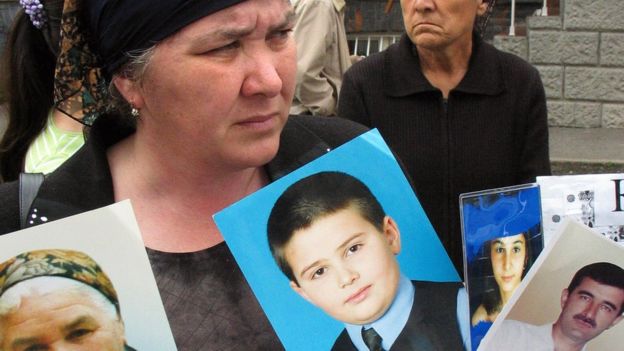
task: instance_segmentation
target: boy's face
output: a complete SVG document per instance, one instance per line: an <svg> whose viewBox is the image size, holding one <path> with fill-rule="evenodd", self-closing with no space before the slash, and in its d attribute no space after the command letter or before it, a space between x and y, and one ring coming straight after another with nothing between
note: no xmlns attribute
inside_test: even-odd
<svg viewBox="0 0 624 351"><path fill-rule="evenodd" d="M297 230L285 248L285 256L299 284L291 281L291 286L297 293L332 317L343 322L360 325L375 321L384 314L393 301L396 294L399 278L399 267L395 256L400 250L400 235L396 223L388 216L384 217L383 233L362 217L357 209L350 207L317 219L309 228Z"/></svg>

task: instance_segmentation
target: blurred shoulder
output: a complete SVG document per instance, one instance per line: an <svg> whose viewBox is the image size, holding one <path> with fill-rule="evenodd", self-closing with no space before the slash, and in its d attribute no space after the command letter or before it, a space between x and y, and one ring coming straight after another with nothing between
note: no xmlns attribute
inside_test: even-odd
<svg viewBox="0 0 624 351"><path fill-rule="evenodd" d="M353 64L344 74L350 76L360 76L369 72L383 69L383 64L386 57L389 53L390 48L381 52L374 53Z"/></svg>
<svg viewBox="0 0 624 351"><path fill-rule="evenodd" d="M267 171L271 179L277 179L310 162L367 131L367 128L357 123L337 117L327 117L290 115L280 137L280 145L277 153L273 160L267 165Z"/></svg>
<svg viewBox="0 0 624 351"><path fill-rule="evenodd" d="M483 43L483 44L487 51L493 55L497 55L497 56L500 61L501 67L506 71L510 73L514 73L518 75L539 75L537 68L528 62L523 58L515 54L501 50L488 43Z"/></svg>
<svg viewBox="0 0 624 351"><path fill-rule="evenodd" d="M0 235L15 231L20 229L19 218L19 205L18 182L14 181L8 183L0 184L0 203L3 203L0 207Z"/></svg>
<svg viewBox="0 0 624 351"><path fill-rule="evenodd" d="M473 314L471 318L471 322L472 326L476 325L480 322L490 322L490 320L487 312L484 306L482 304L478 306L478 307Z"/></svg>
<svg viewBox="0 0 624 351"><path fill-rule="evenodd" d="M288 126L290 128L304 129L314 134L326 142L331 145L339 145L356 137L364 133L370 129L358 123L339 117L325 117L302 115L293 115L289 117Z"/></svg>
<svg viewBox="0 0 624 351"><path fill-rule="evenodd" d="M310 9L321 9L334 11L334 6L332 0L291 0L291 3L297 14Z"/></svg>

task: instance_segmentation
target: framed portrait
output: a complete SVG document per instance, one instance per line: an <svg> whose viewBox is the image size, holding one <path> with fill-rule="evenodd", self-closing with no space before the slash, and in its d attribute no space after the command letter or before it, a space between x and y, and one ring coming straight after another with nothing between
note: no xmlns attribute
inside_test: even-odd
<svg viewBox="0 0 624 351"><path fill-rule="evenodd" d="M513 294L542 250L543 242L541 223L540 192L537 184L526 184L522 185L460 194L460 207L462 234L464 245L464 273L469 299L471 325L470 332L472 350L476 350L481 340L487 332L505 304Z"/></svg>

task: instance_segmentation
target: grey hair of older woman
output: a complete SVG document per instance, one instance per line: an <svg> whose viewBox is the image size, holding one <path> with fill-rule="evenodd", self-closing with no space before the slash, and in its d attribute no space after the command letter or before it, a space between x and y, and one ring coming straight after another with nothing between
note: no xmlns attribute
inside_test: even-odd
<svg viewBox="0 0 624 351"><path fill-rule="evenodd" d="M11 313L20 307L23 298L35 295L41 296L58 291L75 291L84 295L104 312L110 319L121 319L114 304L109 299L96 289L84 283L68 278L56 276L41 276L36 278L28 279L13 286L0 296L0 318L1 318Z"/></svg>
<svg viewBox="0 0 624 351"><path fill-rule="evenodd" d="M146 49L128 54L129 60L119 71L114 74L116 76L121 76L141 84L158 44L156 44ZM110 81L108 87L111 100L111 104L113 109L117 110L125 115L129 115L131 108L130 104L124 98L118 90L112 80Z"/></svg>

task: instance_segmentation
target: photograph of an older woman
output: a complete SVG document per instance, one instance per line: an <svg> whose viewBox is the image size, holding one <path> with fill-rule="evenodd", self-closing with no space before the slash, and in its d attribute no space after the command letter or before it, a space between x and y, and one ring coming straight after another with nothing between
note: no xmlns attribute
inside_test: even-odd
<svg viewBox="0 0 624 351"><path fill-rule="evenodd" d="M479 193L462 197L462 210L466 248L466 277L469 293L471 320L471 339L472 349L475 350L505 305L514 293L542 248L542 236L540 222L539 194L536 187L513 190L506 188L493 192Z"/></svg>
<svg viewBox="0 0 624 351"><path fill-rule="evenodd" d="M130 202L123 201L113 205L0 236L0 351L69 350L129 350L130 345L135 350L165 351L177 350L174 339Z"/></svg>
<svg viewBox="0 0 624 351"><path fill-rule="evenodd" d="M32 350L86 350L131 351L136 350L127 345L124 325L117 293L109 277L93 259L84 253L72 250L50 249L24 252L0 264L0 350L7 351Z"/></svg>

